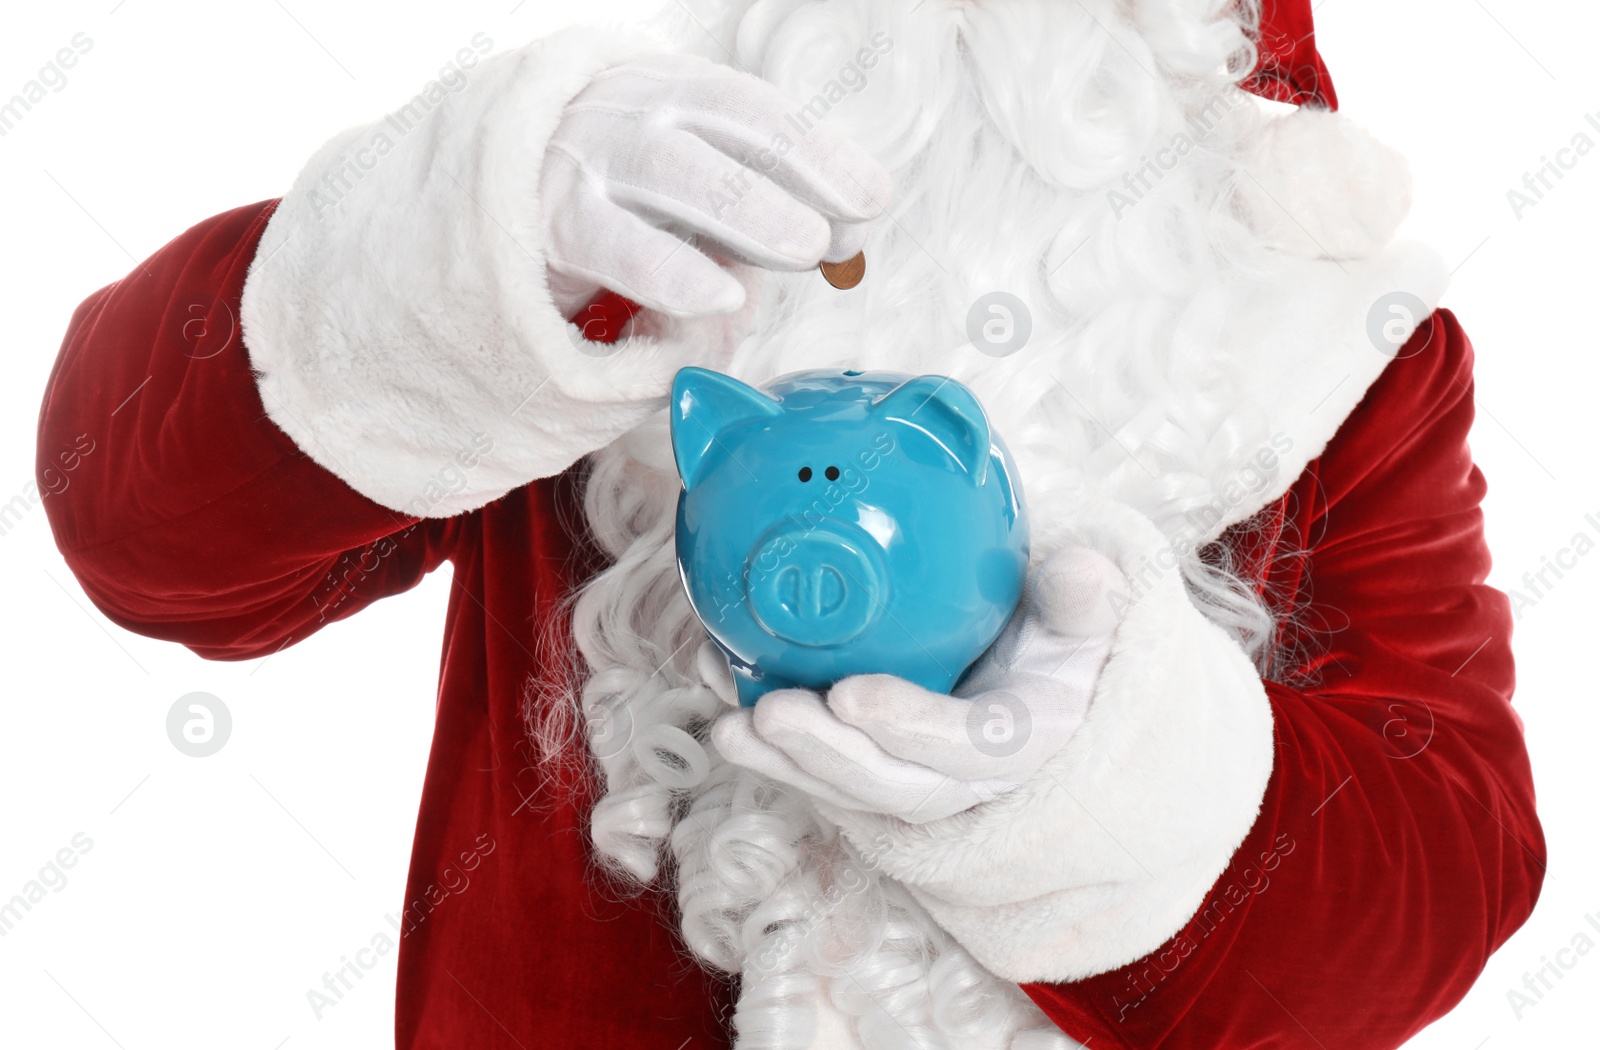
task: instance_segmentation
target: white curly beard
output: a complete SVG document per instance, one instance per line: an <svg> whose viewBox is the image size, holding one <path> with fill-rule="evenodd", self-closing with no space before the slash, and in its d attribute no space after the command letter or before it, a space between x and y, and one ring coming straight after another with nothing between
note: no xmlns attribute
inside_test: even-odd
<svg viewBox="0 0 1600 1050"><path fill-rule="evenodd" d="M1036 560L1059 546L1086 492L1125 502L1145 514L1173 541L1174 562L1201 608L1255 648L1271 621L1229 576L1201 563L1197 549L1283 492L1383 367L1364 340L1367 306L1382 292L1409 286L1437 298L1430 262L1404 252L1349 265L1284 253L1240 194L1251 144L1267 117L1231 85L1249 60L1234 4L1210 0L1147 2L1028 0L772 0L731 6L708 0L670 27L686 49L736 63L804 100L843 87L824 119L870 148L895 173L897 205L868 238L866 283L841 293L815 275L742 274L762 295L757 325L727 370L752 384L801 368L842 367L951 375L974 389L1015 455L1030 506ZM604 791L592 815L593 844L604 863L638 881L656 879L667 846L687 945L704 963L743 979L734 1024L739 1049L1075 1047L1016 986L986 972L895 883L849 849L807 798L723 761L704 731L722 709L698 668L704 634L683 596L671 549L677 485L664 414L591 457L586 522L615 564L584 587L573 614L575 644L591 671L574 714L588 726ZM1007 292L1027 304L1032 338L1010 357L981 353L968 338L969 307L989 292ZM539 712L536 734L548 751L563 745L560 712ZM875 40L891 45L860 78L845 72ZM1164 153L1182 135L1184 154Z"/></svg>

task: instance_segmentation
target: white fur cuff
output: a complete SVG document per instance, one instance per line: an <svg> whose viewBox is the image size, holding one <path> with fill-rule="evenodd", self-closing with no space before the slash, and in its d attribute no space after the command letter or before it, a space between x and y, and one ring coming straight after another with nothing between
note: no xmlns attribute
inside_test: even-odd
<svg viewBox="0 0 1600 1050"><path fill-rule="evenodd" d="M931 824L912 826L888 817L828 811L854 845L912 891L935 919L990 971L1013 982L1078 980L1134 961L1160 946L1194 914L1254 822L1273 767L1274 741L1271 709L1260 679L1241 647L1191 605L1178 571L1138 577L1142 556L1158 551L1164 541L1152 522L1123 505L1106 505L1076 539L1111 556L1134 583L1131 603L1081 729L1029 784L993 802Z"/></svg>
<svg viewBox="0 0 1600 1050"><path fill-rule="evenodd" d="M611 346L588 342L555 308L545 280L537 190L544 151L566 105L600 70L668 46L642 32L579 28L482 61L449 91L436 85L378 122L343 132L314 155L270 221L243 292L243 331L267 414L312 458L378 504L420 517L443 517L474 509L538 477L552 475L636 426L664 403L672 376L680 365L726 361L755 308L753 288L743 312L694 322L638 318L630 338Z"/></svg>

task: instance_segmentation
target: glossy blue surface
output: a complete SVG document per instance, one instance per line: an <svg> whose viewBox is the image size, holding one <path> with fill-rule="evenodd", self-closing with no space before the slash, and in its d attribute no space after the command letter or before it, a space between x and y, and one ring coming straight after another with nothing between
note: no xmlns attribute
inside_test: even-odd
<svg viewBox="0 0 1600 1050"><path fill-rule="evenodd" d="M784 376L758 390L717 372L687 367L675 376L671 409L672 446L684 489L678 505L676 547L680 572L694 610L731 661L741 702L748 706L769 689L800 686L822 690L849 674L890 673L945 693L1003 629L1021 595L1028 558L1027 516L1014 465L971 391L949 378L880 372L811 371Z"/></svg>

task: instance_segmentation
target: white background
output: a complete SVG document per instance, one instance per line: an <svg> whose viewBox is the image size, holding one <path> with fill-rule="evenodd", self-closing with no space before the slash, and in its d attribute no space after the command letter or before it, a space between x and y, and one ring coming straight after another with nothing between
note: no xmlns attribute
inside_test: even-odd
<svg viewBox="0 0 1600 1050"><path fill-rule="evenodd" d="M114 628L90 607L53 547L43 509L36 504L0 540L0 900L8 899L80 831L94 841L69 878L0 940L0 1043L16 1047L376 1048L392 1045L393 954L319 1021L305 994L378 932L400 903L429 735L448 572L276 656L243 665L215 664ZM481 31L500 49L540 36L573 16L545 0L435 3L105 1L7 6L0 14L0 100L8 98L79 31L94 41L62 90L49 95L0 141L0 323L0 505L33 479L34 424L44 381L73 306L195 221L234 206L282 194L304 158L335 131L394 109ZM1515 216L1506 193L1582 130L1600 144L1583 114L1600 111L1600 78L1593 55L1600 10L1555 0L1324 0L1317 13L1321 41L1345 110L1412 157L1418 201L1406 233L1434 243L1457 269L1449 297L1479 350L1476 457L1491 482L1487 510L1497 585L1512 588L1583 530L1600 539L1600 492L1594 456L1596 250L1600 151L1581 159L1542 203ZM1543 1000L1516 1018L1506 992L1566 946L1600 907L1600 852L1594 837L1600 758L1594 663L1600 556L1586 557L1517 620L1519 691L1552 861L1535 917L1495 958L1466 1002L1410 1045L1431 1050L1594 1046L1600 951L1583 958ZM166 738L165 715L178 696L201 689L226 700L234 733L222 752L202 760L181 755ZM585 0L584 18L644 14L655 0Z"/></svg>

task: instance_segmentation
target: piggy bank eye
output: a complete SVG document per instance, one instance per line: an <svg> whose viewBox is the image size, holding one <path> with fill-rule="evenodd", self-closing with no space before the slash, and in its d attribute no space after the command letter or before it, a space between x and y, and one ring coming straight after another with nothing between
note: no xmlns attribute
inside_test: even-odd
<svg viewBox="0 0 1600 1050"><path fill-rule="evenodd" d="M808 482L813 475L812 469L808 466L799 469L798 477L801 482Z"/></svg>
<svg viewBox="0 0 1600 1050"><path fill-rule="evenodd" d="M828 480L833 481L838 479L840 475L839 469L835 466L828 466L825 471L825 476Z"/></svg>

